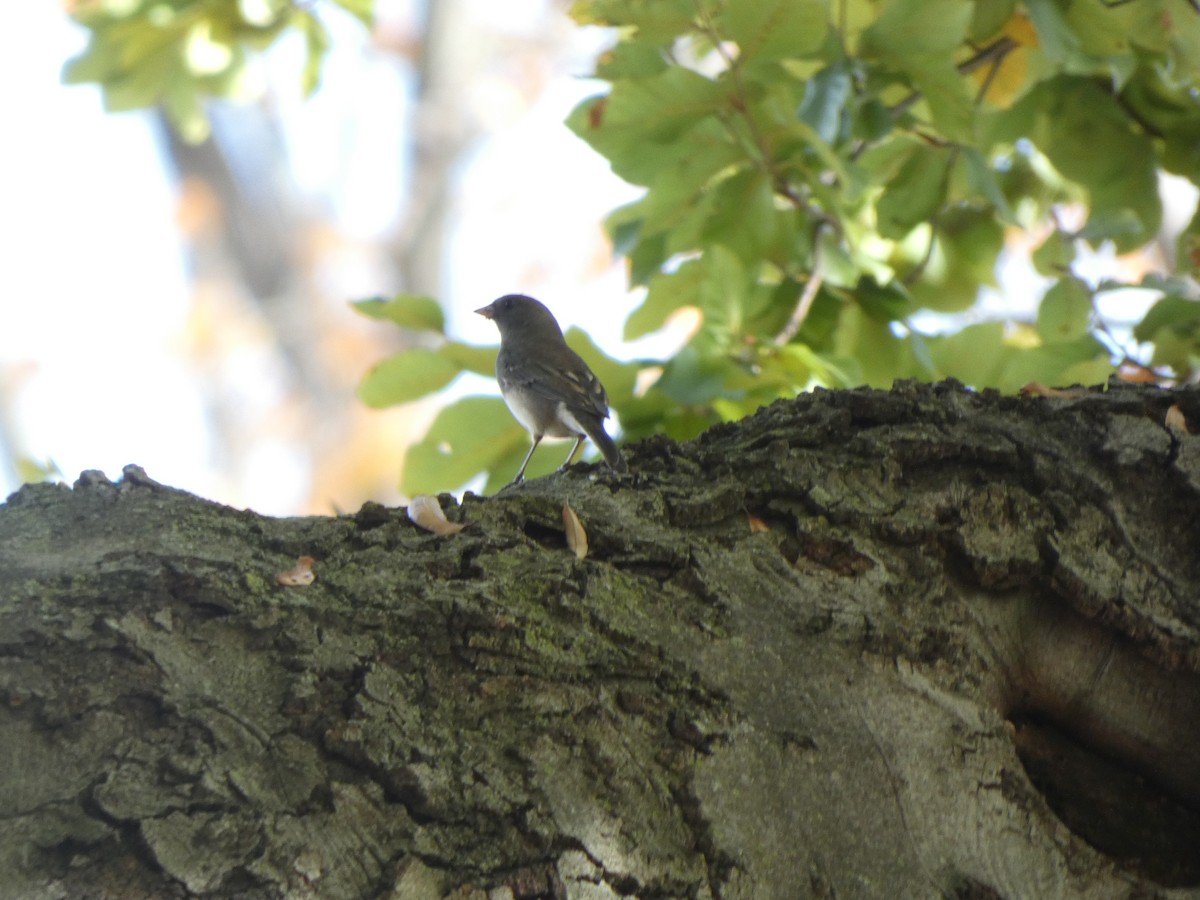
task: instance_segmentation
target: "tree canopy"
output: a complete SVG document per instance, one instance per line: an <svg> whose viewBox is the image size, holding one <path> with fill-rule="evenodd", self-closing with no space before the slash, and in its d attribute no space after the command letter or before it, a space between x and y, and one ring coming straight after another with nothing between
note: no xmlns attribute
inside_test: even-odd
<svg viewBox="0 0 1200 900"><path fill-rule="evenodd" d="M606 91L581 103L566 124L645 194L611 213L606 226L643 300L624 325L629 340L652 333L687 308L700 324L671 358L616 362L576 330L567 337L602 379L626 436L690 437L714 422L738 419L773 399L816 386L889 385L895 378L956 378L978 388L1101 382L1121 364L1136 364L1147 378L1186 379L1200 369L1200 303L1192 275L1200 264L1200 212L1176 236L1163 240L1162 172L1200 186L1200 8L1189 0L752 0L578 0L570 10L578 25L612 28L614 45L595 62ZM100 81L114 107L162 102L181 124L202 122L201 95L232 93L247 55L290 27L304 30L311 50L305 85L316 85L324 39L317 7L224 0L135 3L84 9L80 16L93 30L92 44L67 70L67 78ZM475 397L448 405L409 456L401 486L410 493L462 484L484 471L495 488L514 470L528 443L498 399ZM447 387L462 371L491 375L494 351L449 339L434 299L405 295L359 302L361 312L428 334L426 346L383 361L366 375L359 394L378 407L410 401ZM1032 265L1050 281L1033 322L989 319L980 302L982 289L995 284L999 261L1018 246L1032 248ZM1148 257L1139 275L1121 281L1089 279L1075 264L1080 255L1104 246ZM1099 314L1098 297L1132 287L1152 290L1156 300L1127 334ZM338 2L369 21L365 2Z"/></svg>

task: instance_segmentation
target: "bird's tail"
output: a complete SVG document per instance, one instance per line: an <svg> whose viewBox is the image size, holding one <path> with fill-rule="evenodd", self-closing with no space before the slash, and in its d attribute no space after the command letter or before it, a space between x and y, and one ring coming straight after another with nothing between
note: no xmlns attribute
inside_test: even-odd
<svg viewBox="0 0 1200 900"><path fill-rule="evenodd" d="M597 419L594 423L590 421L586 423L586 429L589 437L602 454L606 462L614 471L623 473L628 471L628 467L619 449L613 440L606 432L601 421Z"/></svg>

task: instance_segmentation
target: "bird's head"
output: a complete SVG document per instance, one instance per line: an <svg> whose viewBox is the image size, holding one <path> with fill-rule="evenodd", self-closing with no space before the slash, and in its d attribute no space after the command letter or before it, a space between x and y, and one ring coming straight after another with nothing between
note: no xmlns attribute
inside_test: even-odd
<svg viewBox="0 0 1200 900"><path fill-rule="evenodd" d="M549 327L555 333L561 335L561 330L551 312L540 302L528 296L517 294L509 294L499 298L487 306L475 310L476 313L495 322L500 331L502 339L508 333L515 330L545 332Z"/></svg>

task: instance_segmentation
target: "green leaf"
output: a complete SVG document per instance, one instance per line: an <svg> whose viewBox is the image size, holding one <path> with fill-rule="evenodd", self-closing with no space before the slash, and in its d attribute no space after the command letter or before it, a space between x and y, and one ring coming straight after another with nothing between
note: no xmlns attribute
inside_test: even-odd
<svg viewBox="0 0 1200 900"><path fill-rule="evenodd" d="M940 246L945 256L945 269L940 281L945 285L972 295L971 288L983 285L994 285L997 260L1004 245L1004 230L990 210L958 205L946 211L938 220L938 236Z"/></svg>
<svg viewBox="0 0 1200 900"><path fill-rule="evenodd" d="M1061 279L1047 291L1040 304L1037 316L1037 330L1044 342L1050 344L1076 340L1087 334L1090 328L1093 306L1092 293L1082 281L1070 276Z"/></svg>
<svg viewBox="0 0 1200 900"><path fill-rule="evenodd" d="M1156 302L1134 328L1134 335L1137 340L1144 342L1156 340L1160 331L1165 329L1181 333L1190 333L1200 329L1200 301L1192 300L1177 296L1165 296Z"/></svg>
<svg viewBox="0 0 1200 900"><path fill-rule="evenodd" d="M1074 385L1093 386L1106 384L1114 372L1114 364L1108 352L1100 352L1088 359L1072 364L1063 369L1059 379L1059 384L1066 386Z"/></svg>
<svg viewBox="0 0 1200 900"><path fill-rule="evenodd" d="M1046 276L1057 277L1068 271L1076 256L1076 241L1074 237L1057 228L1043 240L1032 255L1032 261L1038 273Z"/></svg>
<svg viewBox="0 0 1200 900"><path fill-rule="evenodd" d="M396 354L375 365L364 377L358 388L357 394L360 400L370 407L380 408L412 401L438 391L450 383L462 371L459 365L438 351L419 349L412 349Z"/></svg>
<svg viewBox="0 0 1200 900"><path fill-rule="evenodd" d="M865 55L878 57L890 66L908 74L928 105L935 125L942 133L954 140L966 140L971 136L972 104L965 80L955 69L953 55L965 42L975 6L970 0L892 0L877 21L863 33L862 48Z"/></svg>
<svg viewBox="0 0 1200 900"><path fill-rule="evenodd" d="M1191 293L1194 283L1188 275L1182 274L1159 273L1151 271L1144 274L1137 286L1150 290L1155 290L1167 294L1187 295ZM1103 291L1121 290L1131 286L1128 282L1116 279L1102 279L1096 287L1095 292L1099 293Z"/></svg>
<svg viewBox="0 0 1200 900"><path fill-rule="evenodd" d="M914 144L910 155L897 174L890 182L876 206L879 232L882 236L899 239L903 237L916 226L930 221L945 199L948 180L950 155L946 150L921 144Z"/></svg>
<svg viewBox="0 0 1200 900"><path fill-rule="evenodd" d="M626 0L576 0L568 12L577 24L619 26L632 29L638 39L667 43L688 31L696 14L695 0L644 0L632 4Z"/></svg>
<svg viewBox="0 0 1200 900"><path fill-rule="evenodd" d="M1115 57L1132 57L1133 51L1132 39L1136 29L1140 38L1162 45L1162 17L1165 13L1158 3L1133 2L1107 7L1099 3L1092 4L1074 3L1065 8L1064 19L1079 42L1081 51L1089 56L1108 60L1111 65L1116 62ZM1147 21L1153 23L1149 31L1146 27ZM1156 6L1160 9L1147 9Z"/></svg>
<svg viewBox="0 0 1200 900"><path fill-rule="evenodd" d="M864 95L855 102L852 129L853 136L869 144L873 144L880 141L892 132L894 124L890 110L876 95Z"/></svg>
<svg viewBox="0 0 1200 900"><path fill-rule="evenodd" d="M621 170L623 163L649 162L659 168L652 155L647 161L647 144L670 144L706 117L722 108L726 101L725 91L721 85L689 69L675 66L651 77L617 82L608 96L584 101L569 116L568 125L574 132L601 152L613 162L615 171L625 177Z"/></svg>
<svg viewBox="0 0 1200 900"><path fill-rule="evenodd" d="M351 302L351 305L356 311L373 319L389 321L404 328L444 333L444 315L441 306L431 297L421 295L401 294L388 298L376 297Z"/></svg>
<svg viewBox="0 0 1200 900"><path fill-rule="evenodd" d="M1200 185L1200 96L1194 81L1179 81L1168 76L1161 65L1149 66L1143 65L1121 92L1121 103L1149 131L1157 132L1161 149L1160 165L1168 171L1182 176Z"/></svg>
<svg viewBox="0 0 1200 900"><path fill-rule="evenodd" d="M668 67L668 58L662 46L656 42L639 41L630 39L618 42L612 49L602 53L597 61L595 77L610 81L616 81L623 78L644 78L659 74Z"/></svg>
<svg viewBox="0 0 1200 900"><path fill-rule="evenodd" d="M1084 235L1091 240L1112 239L1119 252L1128 252L1142 245L1157 232L1162 214L1158 191L1154 146L1146 135L1135 128L1115 98L1091 79L1060 75L1033 88L1009 111L996 117L998 136L1014 141L1024 138L1030 139L1065 177L1087 189L1091 211Z"/></svg>
<svg viewBox="0 0 1200 900"><path fill-rule="evenodd" d="M661 148L651 155L652 163L643 152L641 159L636 152L630 157L614 161L618 174L634 183L647 184L651 189L637 207L643 222L643 233L650 234L674 227L700 205L702 195L714 183L736 171L737 164L744 161L744 149L738 146L725 128L714 119L707 119L670 146Z"/></svg>
<svg viewBox="0 0 1200 900"><path fill-rule="evenodd" d="M967 326L957 333L941 337L928 339L929 352L936 369L936 378L954 377L973 387L980 388L998 385L1006 363L1013 351L1004 344L1004 325L998 322L989 322Z"/></svg>
<svg viewBox="0 0 1200 900"><path fill-rule="evenodd" d="M368 28L375 24L375 0L332 0L333 3L350 13Z"/></svg>
<svg viewBox="0 0 1200 900"><path fill-rule="evenodd" d="M107 79L117 68L116 54L110 45L98 39L98 35L94 34L88 44L80 54L64 63L61 76L64 84L79 84L91 82L101 82Z"/></svg>
<svg viewBox="0 0 1200 900"><path fill-rule="evenodd" d="M614 394L609 397L612 408L619 419L623 437L627 439L638 438L661 432L668 417L679 412L678 408L655 384L637 396L630 394L622 396Z"/></svg>
<svg viewBox="0 0 1200 900"><path fill-rule="evenodd" d="M1179 235L1176 247L1179 266L1183 271L1200 272L1200 206L1188 224Z"/></svg>
<svg viewBox="0 0 1200 900"><path fill-rule="evenodd" d="M1157 367L1168 367L1179 378L1187 378L1200 369L1200 329L1164 328L1156 331L1153 343L1154 347L1150 365Z"/></svg>
<svg viewBox="0 0 1200 900"><path fill-rule="evenodd" d="M1088 384L1103 383L1111 372L1112 364L1109 352L1094 336L1085 335L1075 339L1023 350L1015 350L1009 354L1004 370L995 386L1006 392L1015 392L1028 383L1036 381L1051 386L1068 386L1085 378Z"/></svg>
<svg viewBox="0 0 1200 900"><path fill-rule="evenodd" d="M849 305L848 299L828 289L827 284L822 284L794 340L807 344L818 352L846 356L838 350L838 340L841 335L842 320L845 307ZM771 327L762 330L773 336L781 331L795 309L801 292L807 286L794 282L785 282L775 289L773 300L780 320Z"/></svg>
<svg viewBox="0 0 1200 900"><path fill-rule="evenodd" d="M828 23L827 0L742 0L727 4L717 26L724 36L738 44L743 60L771 60L809 56L817 52L824 44Z"/></svg>
<svg viewBox="0 0 1200 900"><path fill-rule="evenodd" d="M700 302L699 295L700 287L706 276L706 271L700 259L687 260L673 272L656 275L651 281L644 301L626 320L623 336L625 340L630 341L654 332L663 327L669 315L678 309L688 306L698 306Z"/></svg>
<svg viewBox="0 0 1200 900"><path fill-rule="evenodd" d="M1007 223L1015 223L1015 217L1001 188L995 173L981 152L973 147L964 147L961 153L968 185L973 194L988 201L1002 220Z"/></svg>
<svg viewBox="0 0 1200 900"><path fill-rule="evenodd" d="M651 279L657 275L670 255L666 244L666 231L644 231L644 216L648 213L647 198L619 207L608 215L604 225L612 241L614 255L625 255L629 267L628 277L630 288L647 285Z"/></svg>
<svg viewBox="0 0 1200 900"><path fill-rule="evenodd" d="M159 57L126 72L115 73L103 82L104 108L110 112L121 112L153 106L163 96L165 88L176 79L179 57L168 50Z"/></svg>
<svg viewBox="0 0 1200 900"><path fill-rule="evenodd" d="M816 237L815 260L817 271L825 283L831 286L847 288L857 285L862 276L862 271L869 264L864 260L856 257L852 250L845 245L844 237L832 228L821 227Z"/></svg>
<svg viewBox="0 0 1200 900"><path fill-rule="evenodd" d="M206 139L211 131L210 124L201 99L196 89L196 81L179 77L167 81L161 100L168 117L184 139L191 143L198 143Z"/></svg>
<svg viewBox="0 0 1200 900"><path fill-rule="evenodd" d="M759 170L745 170L725 179L712 188L707 223L702 232L702 243L722 246L734 252L747 267L772 257L778 225L773 187L767 176Z"/></svg>
<svg viewBox="0 0 1200 900"><path fill-rule="evenodd" d="M896 378L918 378L929 379L938 377L930 360L918 361L917 347L923 342L919 335L910 335L906 340L896 336L887 322L869 317L858 304L843 304L833 350L835 358L849 358L857 360L860 371L857 376L861 382L877 388L889 388ZM929 354L923 350L925 358Z"/></svg>
<svg viewBox="0 0 1200 900"><path fill-rule="evenodd" d="M675 441L685 441L693 439L706 429L721 421L709 407L701 408L681 408L674 404L663 415L662 420L652 433L660 433Z"/></svg>
<svg viewBox="0 0 1200 900"><path fill-rule="evenodd" d="M306 94L315 90L330 36L307 4L291 4L283 0L264 0L250 5L227 0L170 0L153 3L142 0L122 0L118 2L83 4L72 14L91 33L87 49L64 67L63 77L67 83L94 82L102 86L106 109L114 111L151 107L159 103L186 141L200 141L210 133L204 104L211 96L245 100L251 93L247 67L282 35L299 33L307 43L307 57L302 79ZM368 22L372 0L334 0Z"/></svg>
<svg viewBox="0 0 1200 900"><path fill-rule="evenodd" d="M1016 0L986 0L986 2L976 3L969 31L972 40L981 43L997 34L1014 13L1016 6Z"/></svg>
<svg viewBox="0 0 1200 900"><path fill-rule="evenodd" d="M704 317L703 331L715 339L714 343L722 352L732 340L744 333L745 307L751 290L752 278L737 255L728 248L718 244L710 247L703 259L704 277L700 283L697 298Z"/></svg>
<svg viewBox="0 0 1200 900"><path fill-rule="evenodd" d="M951 54L964 42L974 11L974 3L969 0L892 0L877 20L862 36L863 49L880 54L891 60L904 60L939 54Z"/></svg>
<svg viewBox="0 0 1200 900"><path fill-rule="evenodd" d="M1163 28L1164 21L1160 16L1133 34L1134 40L1154 49L1156 40L1168 44L1167 58L1171 70L1178 73L1190 73L1193 80L1196 73L1200 73L1200 15L1192 15L1177 2L1174 7L1180 14L1172 15L1167 20L1169 27ZM1181 80L1185 80L1189 76L1181 75Z"/></svg>
<svg viewBox="0 0 1200 900"><path fill-rule="evenodd" d="M1066 20L1062 11L1062 5L1055 0L1027 0L1025 5L1036 30L1040 49L1052 60L1061 63L1066 61L1079 52L1080 44L1077 36Z"/></svg>
<svg viewBox="0 0 1200 900"><path fill-rule="evenodd" d="M684 406L699 406L708 403L725 393L725 384L737 371L726 357L702 351L694 340L678 352L666 365L656 387L677 404Z"/></svg>
<svg viewBox="0 0 1200 900"><path fill-rule="evenodd" d="M660 270L670 256L667 246L667 236L665 232L659 232L640 240L628 255L630 287L646 286Z"/></svg>
<svg viewBox="0 0 1200 900"><path fill-rule="evenodd" d="M864 276L855 288L853 294L858 303L869 316L884 322L902 320L913 311L913 304L910 296L897 281L882 286L872 277Z"/></svg>
<svg viewBox="0 0 1200 900"><path fill-rule="evenodd" d="M484 397L466 397L440 411L426 435L407 451L400 487L405 494L434 493L459 488L482 472L496 472L499 479L511 479L529 444L528 433L516 422L500 398ZM518 461L509 470L500 466L514 458Z"/></svg>
<svg viewBox="0 0 1200 900"><path fill-rule="evenodd" d="M613 253L618 256L627 255L636 247L641 236L642 224L642 219L629 213L634 204L620 207L609 216L606 225L612 243Z"/></svg>
<svg viewBox="0 0 1200 900"><path fill-rule="evenodd" d="M965 142L973 139L973 104L967 83L947 59L938 56L925 61L914 60L911 65L911 76L915 85L921 92L931 114L933 123L941 134L952 141Z"/></svg>
<svg viewBox="0 0 1200 900"><path fill-rule="evenodd" d="M849 66L842 60L817 72L805 82L805 92L797 113L800 120L808 124L824 142L831 145L842 142L847 125L848 104L853 92L853 81Z"/></svg>
<svg viewBox="0 0 1200 900"><path fill-rule="evenodd" d="M492 378L495 372L498 348L494 346L479 347L452 341L448 341L438 349L437 353L444 358L451 361L461 369Z"/></svg>
<svg viewBox="0 0 1200 900"><path fill-rule="evenodd" d="M793 375L792 382L796 390L805 388L813 382L825 387L847 388L856 383L861 374L856 365L847 366L845 361L837 361L826 355L816 353L813 349L802 343L791 343L777 349L779 358Z"/></svg>

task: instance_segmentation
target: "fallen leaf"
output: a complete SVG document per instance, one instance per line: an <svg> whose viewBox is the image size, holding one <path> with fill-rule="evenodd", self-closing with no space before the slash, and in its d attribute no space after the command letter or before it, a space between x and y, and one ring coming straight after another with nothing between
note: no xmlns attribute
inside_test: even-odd
<svg viewBox="0 0 1200 900"><path fill-rule="evenodd" d="M1092 392L1085 389L1062 389L1049 387L1039 382L1030 382L1023 386L1019 393L1023 396L1036 396L1075 399L1087 396Z"/></svg>
<svg viewBox="0 0 1200 900"><path fill-rule="evenodd" d="M275 577L278 584L286 586L308 586L315 580L315 574L312 570L314 559L310 556L300 556L293 568L280 573Z"/></svg>
<svg viewBox="0 0 1200 900"><path fill-rule="evenodd" d="M1189 431L1186 418L1178 404L1170 406L1165 416L1165 426L1172 432L1177 435L1187 435Z"/></svg>
<svg viewBox="0 0 1200 900"><path fill-rule="evenodd" d="M1118 369L1117 376L1120 380L1129 383L1162 383L1167 380L1150 368L1134 362L1127 360Z"/></svg>
<svg viewBox="0 0 1200 900"><path fill-rule="evenodd" d="M763 533L771 531L770 527L764 520L757 516L747 513L749 528L751 533Z"/></svg>
<svg viewBox="0 0 1200 900"><path fill-rule="evenodd" d="M583 560L588 554L588 540L586 531L573 509L568 505L564 504L562 511L562 518L566 533L567 546L574 552L578 560Z"/></svg>
<svg viewBox="0 0 1200 900"><path fill-rule="evenodd" d="M465 523L452 523L446 517L437 498L431 495L418 495L412 499L407 509L408 518L422 529L438 535L446 535L455 534L467 527Z"/></svg>

